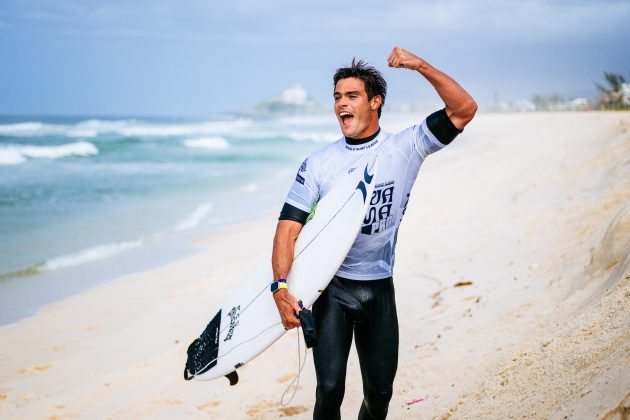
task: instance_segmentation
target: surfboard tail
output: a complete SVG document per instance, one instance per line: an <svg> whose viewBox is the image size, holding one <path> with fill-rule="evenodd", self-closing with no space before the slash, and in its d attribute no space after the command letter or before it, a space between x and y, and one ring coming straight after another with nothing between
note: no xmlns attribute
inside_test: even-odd
<svg viewBox="0 0 630 420"><path fill-rule="evenodd" d="M199 338L195 339L188 348L187 352L188 356L185 368L184 375L184 380L190 380L197 376L206 372L216 365L218 360L219 342L221 315L221 309L209 323Z"/></svg>

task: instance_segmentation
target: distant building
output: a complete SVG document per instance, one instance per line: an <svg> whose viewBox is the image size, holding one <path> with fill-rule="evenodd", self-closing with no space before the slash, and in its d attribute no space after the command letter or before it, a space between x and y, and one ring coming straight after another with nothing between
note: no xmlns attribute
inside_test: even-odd
<svg viewBox="0 0 630 420"><path fill-rule="evenodd" d="M321 107L311 100L308 92L299 84L297 84L285 90L278 96L265 101L259 104L255 108L255 112L265 114L269 113L276 114L301 114L321 111Z"/></svg>
<svg viewBox="0 0 630 420"><path fill-rule="evenodd" d="M585 111L590 109L589 102L586 98L577 98L570 100L568 103L568 108L572 110L579 111Z"/></svg>
<svg viewBox="0 0 630 420"><path fill-rule="evenodd" d="M531 112L536 111L536 105L532 102L526 99L522 99L517 101L514 105L513 110L517 112Z"/></svg>
<svg viewBox="0 0 630 420"><path fill-rule="evenodd" d="M623 96L622 100L625 105L630 105L630 83L623 83L621 86L621 92Z"/></svg>

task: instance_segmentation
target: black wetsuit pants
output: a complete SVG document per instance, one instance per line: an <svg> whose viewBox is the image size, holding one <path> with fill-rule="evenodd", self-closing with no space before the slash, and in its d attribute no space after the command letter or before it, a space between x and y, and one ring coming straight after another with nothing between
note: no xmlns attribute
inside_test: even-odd
<svg viewBox="0 0 630 420"><path fill-rule="evenodd" d="M313 418L317 420L327 420L340 419L340 407L344 396L347 362L353 334L361 368L364 398L359 413L358 419L383 419L387 416L388 405L392 395L392 387L397 367L399 336L393 282L392 278L369 281L352 280L335 277L314 304L313 309L318 335L318 344L313 350L317 380L316 401Z"/></svg>

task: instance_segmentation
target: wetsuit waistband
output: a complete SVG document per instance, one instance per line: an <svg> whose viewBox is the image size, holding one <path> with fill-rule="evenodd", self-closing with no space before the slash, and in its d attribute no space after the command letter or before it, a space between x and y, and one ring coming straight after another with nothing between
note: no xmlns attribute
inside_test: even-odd
<svg viewBox="0 0 630 420"><path fill-rule="evenodd" d="M335 275L332 279L336 278L343 281L354 282L366 282L385 281L392 281L394 277L389 277L378 279L369 280L365 280L351 279Z"/></svg>

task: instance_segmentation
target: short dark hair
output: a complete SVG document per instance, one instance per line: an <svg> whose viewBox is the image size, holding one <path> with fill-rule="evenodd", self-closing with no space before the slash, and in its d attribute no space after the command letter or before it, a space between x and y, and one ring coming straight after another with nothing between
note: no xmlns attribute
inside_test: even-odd
<svg viewBox="0 0 630 420"><path fill-rule="evenodd" d="M381 73L373 67L368 65L365 61L353 59L351 65L348 67L342 67L337 69L334 75L334 87L336 87L337 82L342 79L351 78L358 78L364 82L366 92L369 100L378 95L382 97L382 102L378 109L378 116L380 119L382 108L385 103L385 99L387 91L387 84Z"/></svg>

